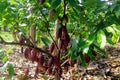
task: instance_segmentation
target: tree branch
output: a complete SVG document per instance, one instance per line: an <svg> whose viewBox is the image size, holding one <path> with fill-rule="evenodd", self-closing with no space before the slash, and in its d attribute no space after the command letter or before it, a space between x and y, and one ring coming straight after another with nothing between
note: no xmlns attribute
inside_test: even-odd
<svg viewBox="0 0 120 80"><path fill-rule="evenodd" d="M47 55L51 57L54 57L47 51L43 50L43 49L29 44L25 43L13 42L8 42L4 41L2 37L0 35L0 40L1 38L0 43L0 44L9 45L16 45L23 46L30 47L34 48Z"/></svg>
<svg viewBox="0 0 120 80"><path fill-rule="evenodd" d="M46 23L45 24L45 26L49 35L54 43L57 49L59 50L59 49L56 42L55 41L50 32L49 27L49 22L41 10L40 11L40 12L42 15L42 17L46 20L42 22ZM39 4L34 0L36 3L39 9L40 9L40 8Z"/></svg>

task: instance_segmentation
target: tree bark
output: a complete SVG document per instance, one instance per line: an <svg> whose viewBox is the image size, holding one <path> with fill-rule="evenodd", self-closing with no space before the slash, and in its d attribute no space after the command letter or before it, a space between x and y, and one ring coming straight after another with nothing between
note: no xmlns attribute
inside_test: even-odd
<svg viewBox="0 0 120 80"><path fill-rule="evenodd" d="M36 41L36 25L34 23L30 28L30 38L33 43L34 45Z"/></svg>

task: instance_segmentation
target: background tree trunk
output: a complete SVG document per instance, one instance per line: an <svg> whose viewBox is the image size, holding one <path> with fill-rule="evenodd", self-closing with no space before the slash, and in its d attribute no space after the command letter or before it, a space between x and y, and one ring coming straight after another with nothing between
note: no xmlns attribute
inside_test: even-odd
<svg viewBox="0 0 120 80"><path fill-rule="evenodd" d="M36 25L34 23L30 28L30 38L33 43L34 45L36 41Z"/></svg>

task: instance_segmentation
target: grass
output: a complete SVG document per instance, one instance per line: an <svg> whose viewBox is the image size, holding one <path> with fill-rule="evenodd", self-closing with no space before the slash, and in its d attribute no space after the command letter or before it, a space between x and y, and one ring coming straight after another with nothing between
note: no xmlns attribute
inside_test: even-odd
<svg viewBox="0 0 120 80"><path fill-rule="evenodd" d="M12 34L9 32L0 31L0 36L6 41L13 41L14 40Z"/></svg>

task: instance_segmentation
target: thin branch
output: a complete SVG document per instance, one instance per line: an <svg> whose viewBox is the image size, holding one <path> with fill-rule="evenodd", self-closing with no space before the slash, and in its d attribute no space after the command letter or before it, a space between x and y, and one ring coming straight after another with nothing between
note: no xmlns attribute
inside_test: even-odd
<svg viewBox="0 0 120 80"><path fill-rule="evenodd" d="M64 0L64 13L63 13L65 16L66 12L66 0Z"/></svg>
<svg viewBox="0 0 120 80"><path fill-rule="evenodd" d="M44 53L49 56L52 57L53 57L48 51L44 51L43 49L29 44L25 43L12 42L0 41L0 44L9 45L21 45L19 46L23 45L21 46L31 47L36 49L43 53ZM3 38L1 37L0 37L1 40Z"/></svg>
<svg viewBox="0 0 120 80"><path fill-rule="evenodd" d="M69 60L68 59L64 61L61 65L62 66L68 62Z"/></svg>
<svg viewBox="0 0 120 80"><path fill-rule="evenodd" d="M59 50L58 46L57 45L57 44L52 36L48 27L49 26L49 22L41 10L40 11L40 12L45 20L46 21L42 21L47 25L45 26L49 35L53 41L57 49ZM37 4L36 0L35 1L36 3L39 9L40 9L40 7L38 3Z"/></svg>
<svg viewBox="0 0 120 80"><path fill-rule="evenodd" d="M46 27L47 29L47 31L49 35L53 41L57 49L59 50L59 49L56 42L55 41L52 36L50 32L48 27ZM49 24L48 23L48 25L49 25ZM47 25L46 24L46 26L47 26Z"/></svg>

